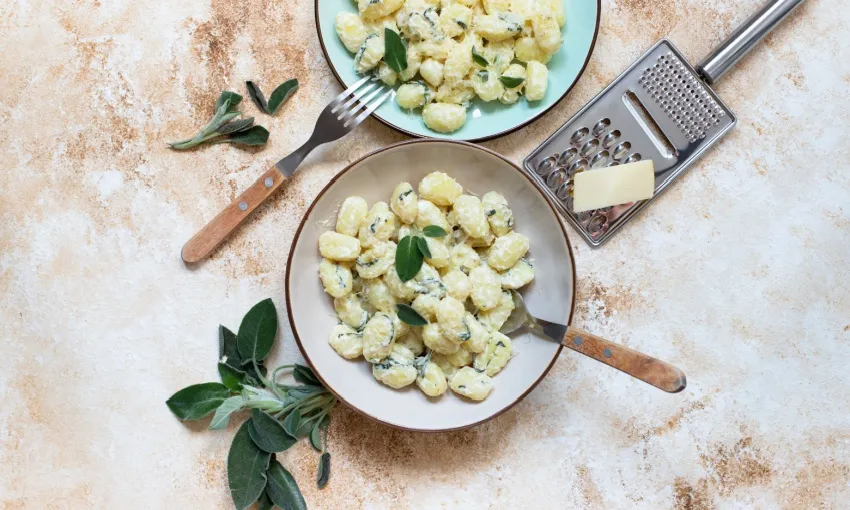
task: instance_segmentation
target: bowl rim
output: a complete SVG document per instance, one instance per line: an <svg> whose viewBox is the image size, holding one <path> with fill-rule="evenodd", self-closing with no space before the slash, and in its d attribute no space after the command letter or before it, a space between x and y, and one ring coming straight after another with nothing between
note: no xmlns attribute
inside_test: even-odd
<svg viewBox="0 0 850 510"><path fill-rule="evenodd" d="M292 332L300 352L317 377L328 390L349 408L374 421L403 431L435 433L461 430L473 427L494 419L514 407L528 395L542 380L547 375L558 359L564 346L560 344L550 362L535 381L515 400L491 415L473 423L456 427L441 429L426 429L407 427L385 421L364 411L348 402L341 394L328 384L313 364L300 339L295 322L290 298L290 281L292 262L296 246L309 217L314 208L327 191L345 174L363 162L381 153L402 148L409 145L428 144L453 144L480 151L500 159L531 183L533 189L542 197L556 219L567 245L572 271L572 297L567 325L571 325L574 315L577 289L575 259L573 251L566 228L561 218L547 196L540 190L535 182L517 165L500 154L482 146L463 141L425 138L404 141L374 150L349 164L332 178L314 198L304 215L294 235L287 259L286 272L284 280L287 314Z"/></svg>
<svg viewBox="0 0 850 510"><path fill-rule="evenodd" d="M562 102L573 89L585 72L595 49L600 29L601 20L602 0L596 0L597 14L593 36L582 66L570 85L566 89L560 97L547 108L538 112L523 122L511 128L486 136L461 140L439 139L450 141L481 142L495 139L509 134L529 125L549 112ZM343 89L347 87L331 61L323 37L319 17L319 0L314 0L314 12L315 24L321 49L326 62L332 73ZM374 118L385 125L397 131L416 138L432 138L426 135L415 133L394 124L374 112L370 117Z"/></svg>

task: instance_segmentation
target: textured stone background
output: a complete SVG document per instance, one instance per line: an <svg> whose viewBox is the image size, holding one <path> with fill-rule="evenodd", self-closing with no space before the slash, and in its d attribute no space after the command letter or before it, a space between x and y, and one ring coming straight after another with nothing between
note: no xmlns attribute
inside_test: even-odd
<svg viewBox="0 0 850 510"><path fill-rule="evenodd" d="M274 161L302 143L322 106L339 90L323 59L314 30L312 1L8 0L0 4L0 192L0 507L5 508L229 508L224 461L233 430L212 432L178 423L162 403L177 388L215 378L216 324L234 326L254 302L271 295L282 308L285 257L299 219L323 183L352 159L405 138L375 121L310 158L304 170L208 263L189 270L179 260L181 244ZM811 0L722 81L717 90L741 119L734 132L603 249L592 251L574 237L580 287L576 325L674 362L687 372L690 386L678 396L665 394L566 351L543 383L519 406L488 424L455 434L423 435L390 430L339 407L330 434L334 461L332 483L320 493L313 485L317 456L304 444L283 455L313 508L848 508L850 492L850 292L847 259L850 248L850 102L850 41L846 5L840 0ZM757 7L758 0L605 0L599 41L586 73L570 97L528 130L485 144L518 162L657 38L666 34L694 61ZM303 88L276 118L258 117L273 133L268 148L252 151L221 145L188 153L170 152L163 143L190 132L209 117L212 102L222 89L242 90L245 78L270 86L292 76ZM298 356L287 330L275 359Z"/></svg>

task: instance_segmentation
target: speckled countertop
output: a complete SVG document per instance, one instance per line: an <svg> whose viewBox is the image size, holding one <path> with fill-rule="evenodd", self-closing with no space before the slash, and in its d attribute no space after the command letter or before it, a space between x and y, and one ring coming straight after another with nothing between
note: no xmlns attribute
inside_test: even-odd
<svg viewBox="0 0 850 510"><path fill-rule="evenodd" d="M305 169L207 263L189 270L178 259L183 242L281 156L301 144L322 106L339 91L318 46L311 1L14 0L0 4L0 339L0 504L1 508L230 508L224 462L232 431L209 432L177 422L163 403L177 388L215 378L216 324L235 326L250 305L269 296L282 306L285 257L298 221L321 186L347 163L377 148L406 138L373 120L340 142L311 156ZM741 120L734 131L605 247L593 252L574 235L579 283L576 325L668 360L687 371L689 384L682 394L668 395L567 351L541 385L521 404L492 422L467 431L437 435L406 433L379 426L342 407L335 412L330 436L334 462L331 484L319 493L313 482L317 458L305 443L281 456L299 480L311 508L847 508L850 495L850 280L847 265L850 248L850 101L850 17L842 0L811 0L723 79L716 90ZM517 162L658 38L666 34L694 61L757 7L758 0L604 0L599 41L586 73L569 98L525 131L484 144ZM222 89L242 90L245 78L272 85L294 76L303 87L277 117L259 119L273 131L269 147L252 152L223 145L187 153L169 152L164 145L207 120L213 100ZM290 333L285 327L276 360L298 356Z"/></svg>

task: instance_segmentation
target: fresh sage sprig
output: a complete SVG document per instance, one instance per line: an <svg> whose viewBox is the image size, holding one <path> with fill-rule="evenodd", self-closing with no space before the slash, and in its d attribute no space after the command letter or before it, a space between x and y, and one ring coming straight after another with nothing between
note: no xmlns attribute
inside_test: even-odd
<svg viewBox="0 0 850 510"><path fill-rule="evenodd" d="M290 79L278 86L272 93L267 101L262 91L258 85L251 81L247 81L246 85L250 97L257 107L262 111L270 115L274 115L279 109L299 88L299 84L297 79Z"/></svg>
<svg viewBox="0 0 850 510"><path fill-rule="evenodd" d="M431 258L431 254L425 239L415 232L399 240L397 247L395 261L395 265L397 273L402 282L408 281L415 277L421 268L425 258ZM420 233L427 237L438 238L447 235L447 232L439 226L431 225L424 228Z"/></svg>
<svg viewBox="0 0 850 510"><path fill-rule="evenodd" d="M243 99L241 95L226 91L221 94L216 103L214 116L207 124L191 138L168 144L175 150L184 150L206 143L233 143L252 146L266 144L270 133L263 127L254 125L254 118L238 119L242 114L238 110L238 106Z"/></svg>
<svg viewBox="0 0 850 510"><path fill-rule="evenodd" d="M337 401L309 367L297 364L281 365L269 375L263 363L273 347L278 325L276 307L269 298L254 306L245 316L236 334L223 326L219 326L219 373L223 382L211 382L193 385L178 391L167 400L166 405L181 420L197 420L213 414L209 429L225 429L233 417L247 411L252 414L240 426L231 444L227 460L228 483L235 508L242 510L257 502L260 509L282 508L299 510L306 509L306 504L296 482L289 471L275 459L275 455L290 448L302 438L308 437L312 447L321 453L317 471L317 486L322 489L328 482L330 475L330 454L327 450L327 431L330 418L329 413ZM290 385L279 381L280 374L288 370L298 384Z"/></svg>
<svg viewBox="0 0 850 510"><path fill-rule="evenodd" d="M526 80L520 77L516 77L500 76L500 80L503 85L508 88L514 88L519 86Z"/></svg>
<svg viewBox="0 0 850 510"><path fill-rule="evenodd" d="M385 46L384 61L394 72L400 73L407 69L408 65L407 58L407 49L399 34L389 28L385 28L384 36Z"/></svg>

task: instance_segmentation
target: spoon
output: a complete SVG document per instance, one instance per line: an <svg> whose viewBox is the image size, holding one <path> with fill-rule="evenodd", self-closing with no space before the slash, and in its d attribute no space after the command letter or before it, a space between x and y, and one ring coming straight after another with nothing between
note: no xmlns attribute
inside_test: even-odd
<svg viewBox="0 0 850 510"><path fill-rule="evenodd" d="M667 363L567 325L559 324L534 317L528 311L521 295L513 289L511 292L515 307L511 314L499 331L507 335L524 327L535 333L541 334L573 350L590 357L669 393L678 393L686 387L686 376L681 370Z"/></svg>

